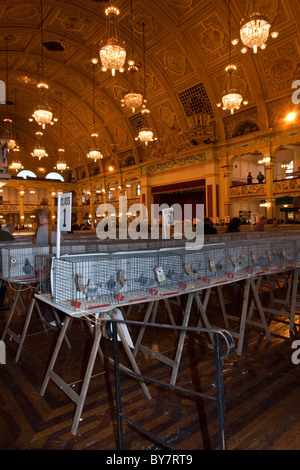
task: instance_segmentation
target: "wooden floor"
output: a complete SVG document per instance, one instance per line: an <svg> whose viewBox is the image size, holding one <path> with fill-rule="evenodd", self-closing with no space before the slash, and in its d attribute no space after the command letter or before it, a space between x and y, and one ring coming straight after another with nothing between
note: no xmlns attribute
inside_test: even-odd
<svg viewBox="0 0 300 470"><path fill-rule="evenodd" d="M94 369L77 434L70 434L75 404L51 381L44 396L39 393L44 376L58 333L50 329L46 335L38 318L34 314L18 364L14 362L17 344L6 336L6 365L0 365L0 450L117 450L117 430L114 373L111 366L103 366L98 357ZM224 361L224 376L227 446L228 450L300 450L300 366L292 363L292 340L300 338L298 326L293 339L289 338L288 327L284 317L268 318L272 335L272 343L268 343L264 334L259 330L251 327L246 329L246 341L241 358L234 354ZM163 390L153 384L148 385L152 395L151 401L146 398L136 380L122 374L122 404L124 413L143 426L183 450L218 450L218 432L216 406L214 401L190 397L171 390ZM206 393L215 394L214 358L212 350L188 335L176 384ZM68 334L71 350L64 342L56 370L76 390L80 389L91 342L91 335L84 321L74 320ZM164 351L172 357L176 343L173 332L147 329L145 340L154 350ZM137 358L142 373L165 381L170 380L170 367L139 352ZM159 449L157 445L125 424L124 429L124 448L128 450ZM243 290L229 285L224 291L227 307L231 312L240 310ZM213 324L222 327L218 296L213 294L210 301L208 311ZM163 305L158 310L157 322L169 323ZM24 321L24 313L20 310L13 329L20 331ZM136 308L130 313L130 318L142 320L145 310ZM112 342L103 338L102 345L105 352L111 353ZM8 312L0 312L0 334L4 327ZM175 319L180 323L181 309L174 306ZM130 326L131 337L136 338L138 332L135 326ZM195 327L198 313L194 308L191 323ZM269 298L265 292L263 300Z"/></svg>

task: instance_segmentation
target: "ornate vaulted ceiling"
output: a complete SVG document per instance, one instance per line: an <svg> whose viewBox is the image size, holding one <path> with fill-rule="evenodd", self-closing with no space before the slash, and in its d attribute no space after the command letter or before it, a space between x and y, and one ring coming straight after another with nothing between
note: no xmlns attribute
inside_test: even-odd
<svg viewBox="0 0 300 470"><path fill-rule="evenodd" d="M99 145L105 158L98 163L88 161L86 155L92 144L90 135L93 131L93 79L91 59L98 49L98 44L105 34L105 9L110 2L96 0L43 0L43 29L44 41L59 41L64 47L63 52L43 49L45 81L49 84L49 102L57 118L60 113L60 99L62 104L62 139L67 161L76 179L102 171L111 158L119 159L123 166L134 159L136 163L149 159L149 155L164 156L198 144L192 137L187 116L193 111L199 111L199 107L211 114L209 140L225 141L234 134L239 124L247 122L262 130L276 127L291 108L292 81L300 78L300 4L298 0L265 0L261 2L267 13L273 29L279 31L278 39L269 38L267 48L255 55L251 52L241 55L239 44L232 49L232 60L237 66L238 77L243 93L249 103L233 115L215 106L220 101L225 79L225 66L229 63L228 48L229 34L227 0L133 0L133 25L135 58L141 65L138 79L143 86L143 57L142 24L145 24L147 99L151 111L150 122L158 141L155 148L145 148L135 140L139 128L140 116L121 106L121 100L128 87L128 72L112 77L110 72L102 72L98 63L95 72L95 94L96 130L99 135ZM43 137L48 154L47 162L33 159L30 155L35 144L35 132L42 129L35 123L29 120L38 101L37 82L39 65L41 61L41 23L40 0L0 0L0 79L6 80L6 40L8 45L8 99L14 103L9 109L21 148L20 158L27 169L43 166L50 170L56 165L60 143L60 123L46 127ZM120 10L118 22L121 35L130 51L131 45L130 0L117 0L115 4ZM238 36L239 24L247 10L249 0L231 0L231 22L232 38ZM6 105L0 105L0 118L2 123L6 113Z"/></svg>

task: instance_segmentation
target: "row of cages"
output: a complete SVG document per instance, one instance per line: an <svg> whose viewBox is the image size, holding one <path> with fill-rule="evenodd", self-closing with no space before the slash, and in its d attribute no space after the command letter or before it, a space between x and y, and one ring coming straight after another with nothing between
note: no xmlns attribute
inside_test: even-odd
<svg viewBox="0 0 300 470"><path fill-rule="evenodd" d="M172 296L194 290L204 289L213 285L237 281L252 276L289 270L300 265L300 238L269 239L211 244L205 245L200 249L188 249L182 248L109 253L85 253L87 248L73 245L74 252L56 257L54 253L49 253L49 246L34 245L29 247L1 248L2 278L23 282L37 282L38 291L44 294L50 294L55 303L71 310L81 309L86 310L123 304L133 302L140 302L161 297Z"/></svg>

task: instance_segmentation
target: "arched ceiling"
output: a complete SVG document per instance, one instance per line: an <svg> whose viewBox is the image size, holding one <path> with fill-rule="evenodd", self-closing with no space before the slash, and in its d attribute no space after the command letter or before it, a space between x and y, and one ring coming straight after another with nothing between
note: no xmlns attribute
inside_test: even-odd
<svg viewBox="0 0 300 470"><path fill-rule="evenodd" d="M135 59L142 64L143 58L142 24L145 24L147 99L151 111L150 121L157 139L160 152L170 153L176 144L177 150L193 144L188 136L189 126L186 116L192 94L212 112L212 120L210 125L213 139L222 141L232 136L239 123L250 121L262 130L276 127L283 117L283 112L291 109L292 81L300 78L300 5L298 0L262 0L261 4L267 13L273 29L279 31L278 39L269 38L267 48L255 55L251 52L240 54L241 44L232 48L232 61L236 65L240 84L249 104L233 115L215 106L220 101L225 79L225 68L229 61L228 48L229 32L227 0L132 0ZM91 59L98 51L98 44L105 35L105 9L111 2L97 0L43 0L43 41L61 41L64 51L51 51L43 49L45 80L49 86L48 97L55 117L59 117L61 99L62 107L62 143L66 151L66 159L76 179L84 173L88 175L102 170L103 161L91 164L85 156L92 144L90 135L93 131L93 77ZM20 158L25 168L34 170L41 165L52 171L56 163L60 144L60 122L45 129L43 138L49 157L41 161L33 159L30 155L35 144L35 132L42 129L35 123L29 120L38 101L37 82L39 65L41 61L41 21L40 0L1 0L0 5L0 79L6 81L6 37L8 46L8 100L16 104L8 107L21 149ZM100 134L98 142L107 163L113 154L117 154L123 165L128 157L134 157L136 164L148 157L145 149L135 140L139 117L121 105L121 100L129 85L127 72L112 77L110 71L102 72L98 63L95 70L95 84L96 131ZM114 4L120 11L118 22L120 33L130 52L131 46L130 0L117 0ZM231 0L231 37L238 37L239 23L248 9L249 0ZM6 105L0 105L0 123L6 116ZM137 76L143 86L143 66Z"/></svg>

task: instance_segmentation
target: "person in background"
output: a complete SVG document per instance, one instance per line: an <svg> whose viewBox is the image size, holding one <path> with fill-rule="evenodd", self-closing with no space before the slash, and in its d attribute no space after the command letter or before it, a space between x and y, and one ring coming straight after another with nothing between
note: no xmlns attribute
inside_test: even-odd
<svg viewBox="0 0 300 470"><path fill-rule="evenodd" d="M265 231L265 227L264 227L267 222L267 218L264 216L262 216L259 220L258 225L257 223L254 229L255 232L263 232Z"/></svg>
<svg viewBox="0 0 300 470"><path fill-rule="evenodd" d="M3 241L14 241L15 239L14 235L13 237L13 232L15 231L15 227L14 223L9 222L7 225L0 229L0 242Z"/></svg>
<svg viewBox="0 0 300 470"><path fill-rule="evenodd" d="M10 222L0 230L0 242L5 241L14 241L16 237L12 236L15 229L15 224ZM0 282L0 310L4 310L9 308L10 307L4 305L4 301L6 293L6 283L5 281L1 279Z"/></svg>
<svg viewBox="0 0 300 470"><path fill-rule="evenodd" d="M240 218L236 217L234 217L230 222L227 228L226 233L240 232L240 227L241 223Z"/></svg>
<svg viewBox="0 0 300 470"><path fill-rule="evenodd" d="M39 226L36 232L35 238L34 241L35 244L42 244L46 245L50 243L51 241L51 228L49 224L49 212L46 210L42 209L38 211Z"/></svg>
<svg viewBox="0 0 300 470"><path fill-rule="evenodd" d="M272 225L271 229L274 230L278 230L279 223L277 218L276 217L272 219Z"/></svg>
<svg viewBox="0 0 300 470"><path fill-rule="evenodd" d="M262 174L260 170L259 173L257 177L258 183L261 184L264 182L265 178L263 174Z"/></svg>
<svg viewBox="0 0 300 470"><path fill-rule="evenodd" d="M253 180L253 177L250 171L247 176L247 184L252 184Z"/></svg>
<svg viewBox="0 0 300 470"><path fill-rule="evenodd" d="M205 219L204 217L204 234L216 234L218 233L216 228L214 227L210 218L206 217Z"/></svg>

